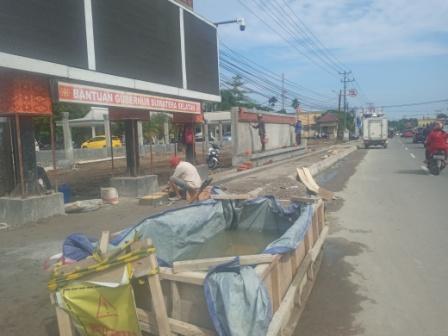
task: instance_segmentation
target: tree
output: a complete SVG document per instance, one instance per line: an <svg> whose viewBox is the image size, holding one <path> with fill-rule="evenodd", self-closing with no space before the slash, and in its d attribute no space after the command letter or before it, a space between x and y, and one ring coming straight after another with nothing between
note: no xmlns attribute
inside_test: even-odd
<svg viewBox="0 0 448 336"><path fill-rule="evenodd" d="M271 97L268 101L268 102L271 107L273 107L277 104L278 100L274 95L273 97Z"/></svg>
<svg viewBox="0 0 448 336"><path fill-rule="evenodd" d="M151 116L150 121L143 123L143 132L144 138L148 140L152 143L156 143L157 140L161 140L164 136L164 123L171 120L166 114L162 113L152 113Z"/></svg>
<svg viewBox="0 0 448 336"><path fill-rule="evenodd" d="M437 114L437 119L441 119L445 120L448 119L448 115L444 113L441 113Z"/></svg>
<svg viewBox="0 0 448 336"><path fill-rule="evenodd" d="M299 108L300 104L299 100L296 98L295 97L292 101L291 105L294 109L295 111Z"/></svg>

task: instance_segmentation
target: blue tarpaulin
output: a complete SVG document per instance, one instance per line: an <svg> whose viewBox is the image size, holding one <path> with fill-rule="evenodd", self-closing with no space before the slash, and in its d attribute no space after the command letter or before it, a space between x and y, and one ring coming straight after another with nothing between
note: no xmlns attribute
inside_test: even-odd
<svg viewBox="0 0 448 336"><path fill-rule="evenodd" d="M174 261L188 259L209 240L220 232L227 230L275 232L278 238L259 251L260 253L281 254L294 250L301 242L311 222L313 206L293 203L285 209L274 197L261 197L254 200L245 201L223 200L209 200L175 210L169 210L147 218L133 227L122 231L111 243L111 248L120 247L136 238L143 239L151 238L157 250L157 255L161 265L170 266ZM204 289L211 319L219 335L265 335L272 316L271 305L266 289L251 266L240 267L238 258L230 264L221 266L211 270L207 276ZM71 258L92 250L97 244L77 236L76 242L81 241L88 246L80 246L81 250L77 252L76 249L64 250L64 256Z"/></svg>

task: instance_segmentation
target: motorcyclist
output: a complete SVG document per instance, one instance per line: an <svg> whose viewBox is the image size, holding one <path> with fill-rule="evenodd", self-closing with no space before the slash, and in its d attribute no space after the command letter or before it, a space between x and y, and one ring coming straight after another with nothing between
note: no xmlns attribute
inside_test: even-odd
<svg viewBox="0 0 448 336"><path fill-rule="evenodd" d="M447 158L448 152L448 134L443 129L443 125L441 121L437 121L434 125L432 130L427 137L425 142L426 152L426 162L428 162L433 154L437 151L441 150L445 152L445 158Z"/></svg>

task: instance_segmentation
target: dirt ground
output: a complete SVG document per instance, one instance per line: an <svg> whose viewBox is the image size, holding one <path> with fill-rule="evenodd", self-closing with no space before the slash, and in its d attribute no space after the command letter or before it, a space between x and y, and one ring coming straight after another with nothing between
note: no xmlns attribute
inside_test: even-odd
<svg viewBox="0 0 448 336"><path fill-rule="evenodd" d="M119 205L104 207L94 212L55 217L7 231L0 231L0 303L2 310L0 317L1 335L8 336L32 335L39 336L57 335L57 329L54 310L50 304L46 284L49 277L43 267L47 258L61 251L63 241L70 233L81 232L98 238L102 230L115 232L136 224L145 218L168 208L179 207L186 204L181 202L162 207L139 206L136 199L122 199ZM292 196L304 195L305 191L301 185L295 181L293 176L295 167L312 163L322 159L322 154L317 154L296 162L292 162L272 168L268 167L254 174L223 184L230 192L248 192L259 187L263 188L261 194L273 194L280 198L287 199ZM83 174L78 172L71 175L83 182ZM339 178L337 173L330 181ZM94 180L85 181L86 186ZM345 173L342 178L348 178Z"/></svg>
<svg viewBox="0 0 448 336"><path fill-rule="evenodd" d="M126 159L116 159L114 162L114 166L113 170L111 160L106 161L87 163L75 165L75 169L68 170L60 169L53 171L47 173L53 186L64 184L69 185L72 193L72 201L100 198L100 188L110 186L110 178L117 176L126 176ZM153 174L158 175L158 180L160 185L165 184L172 173L172 169L169 166L169 161L171 154L165 155L154 155L152 165L150 156L146 155L140 160L141 174ZM230 150L226 149L221 156L222 163L221 167L218 171L222 171L231 167L232 162ZM197 150L197 164L205 164L205 159L202 150Z"/></svg>

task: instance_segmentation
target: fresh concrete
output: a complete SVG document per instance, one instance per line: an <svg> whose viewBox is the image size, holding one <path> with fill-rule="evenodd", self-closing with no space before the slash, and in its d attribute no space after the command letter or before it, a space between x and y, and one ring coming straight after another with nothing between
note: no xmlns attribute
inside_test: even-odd
<svg viewBox="0 0 448 336"><path fill-rule="evenodd" d="M415 336L427 335L436 336L448 336L448 292L446 286L448 275L448 264L445 259L448 254L448 228L446 215L448 192L448 170L435 178L422 170L423 150L422 145L403 144L401 139L396 138L391 141L388 149L370 149L343 191L337 194L345 200L343 206L331 218L332 233L329 237L323 265L320 272L318 282L314 289L298 330L295 335L309 335L324 336L328 335Z"/></svg>
<svg viewBox="0 0 448 336"><path fill-rule="evenodd" d="M0 222L4 222L10 225L20 225L35 222L56 215L61 215L65 214L63 198L63 193L53 193L48 195L31 196L26 198L14 197L0 197Z"/></svg>
<svg viewBox="0 0 448 336"><path fill-rule="evenodd" d="M157 191L159 191L158 179L158 175L145 175L147 176L129 177L115 177L111 178L110 182L111 186L117 189L119 197L142 197L148 195Z"/></svg>

